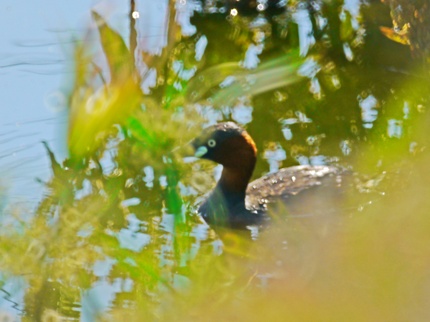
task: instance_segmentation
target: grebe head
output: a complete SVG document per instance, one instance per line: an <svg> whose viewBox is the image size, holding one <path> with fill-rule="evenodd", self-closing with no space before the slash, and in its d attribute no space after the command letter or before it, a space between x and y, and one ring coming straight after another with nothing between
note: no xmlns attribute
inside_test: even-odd
<svg viewBox="0 0 430 322"><path fill-rule="evenodd" d="M195 150L195 156L206 159L211 160L220 164L227 168L243 169L244 168L252 171L255 165L257 149L253 140L245 130L232 122L226 122L211 126L205 129L200 137L196 138L192 143Z"/></svg>

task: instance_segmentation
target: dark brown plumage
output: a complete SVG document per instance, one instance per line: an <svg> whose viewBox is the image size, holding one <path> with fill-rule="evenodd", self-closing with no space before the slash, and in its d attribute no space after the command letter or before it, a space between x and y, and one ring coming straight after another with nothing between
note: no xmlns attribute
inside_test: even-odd
<svg viewBox="0 0 430 322"><path fill-rule="evenodd" d="M200 206L198 211L209 224L214 227L222 226L239 229L245 229L249 226L256 225L264 225L270 218L266 215L267 207L271 204L275 207L277 201L281 201L289 213L302 215L306 215L327 210L321 208L325 207L324 202L329 198L335 201L342 189L340 189L345 171L339 168L330 166L296 166L282 169L277 172L266 175L250 183L249 182L256 163L257 151L254 141L245 130L232 122L228 122L215 125L205 129L201 136L194 140L192 144L196 152L196 156L216 162L224 166L221 177L214 189Z"/></svg>

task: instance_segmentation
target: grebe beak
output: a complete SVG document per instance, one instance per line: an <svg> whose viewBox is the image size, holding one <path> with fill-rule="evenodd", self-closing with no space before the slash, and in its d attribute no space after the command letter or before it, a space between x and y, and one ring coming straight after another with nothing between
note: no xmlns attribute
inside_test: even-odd
<svg viewBox="0 0 430 322"><path fill-rule="evenodd" d="M207 147L203 146L198 147L195 151L194 156L200 158L205 155L208 151Z"/></svg>

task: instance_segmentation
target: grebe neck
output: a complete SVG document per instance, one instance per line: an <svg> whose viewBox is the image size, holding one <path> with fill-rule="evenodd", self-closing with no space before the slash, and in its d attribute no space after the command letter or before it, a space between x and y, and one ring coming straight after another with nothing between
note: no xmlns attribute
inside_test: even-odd
<svg viewBox="0 0 430 322"><path fill-rule="evenodd" d="M227 195L231 194L238 195L242 195L245 200L246 191L247 187L252 175L255 165L255 160L248 160L248 164L241 167L232 167L224 166L221 177L217 185L217 186L223 193Z"/></svg>

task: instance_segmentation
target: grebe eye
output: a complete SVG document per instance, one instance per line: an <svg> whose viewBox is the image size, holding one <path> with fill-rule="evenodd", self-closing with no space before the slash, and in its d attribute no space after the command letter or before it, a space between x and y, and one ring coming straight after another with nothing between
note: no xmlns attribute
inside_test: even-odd
<svg viewBox="0 0 430 322"><path fill-rule="evenodd" d="M216 146L216 141L214 139L210 139L210 141L209 139L207 143L208 145L208 146L212 148Z"/></svg>

